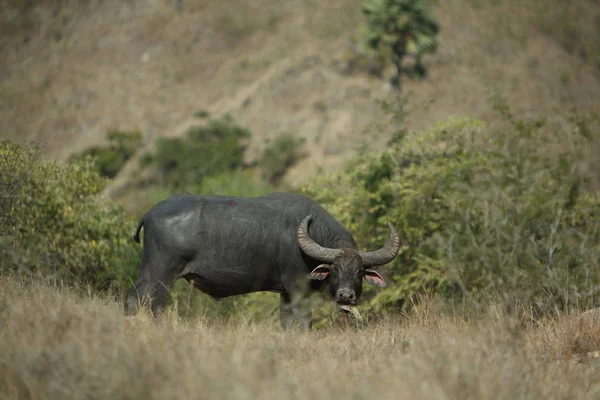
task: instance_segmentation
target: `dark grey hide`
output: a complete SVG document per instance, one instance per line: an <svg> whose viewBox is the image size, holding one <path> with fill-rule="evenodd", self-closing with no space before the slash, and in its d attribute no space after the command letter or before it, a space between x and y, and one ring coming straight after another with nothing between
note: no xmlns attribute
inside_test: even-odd
<svg viewBox="0 0 600 400"><path fill-rule="evenodd" d="M175 195L157 204L141 218L134 239L140 243L139 233L144 227L143 244L144 248L139 277L127 293L125 311L129 316L136 313L142 299L149 299L152 313L160 312L169 299L171 290L176 280L182 277L198 289L216 299L259 291L268 291L281 293L280 316L283 328L288 328L296 319L303 328L311 327L311 313L307 295L309 291L328 288L332 299L340 305L355 305L361 296L363 280L374 285L384 287L385 283L381 276L369 267L389 263L399 251L398 236L389 222L390 236L388 244L381 249L371 252L359 251L351 234L323 208L305 196L285 193L274 193L262 197L246 198L215 196Z"/></svg>

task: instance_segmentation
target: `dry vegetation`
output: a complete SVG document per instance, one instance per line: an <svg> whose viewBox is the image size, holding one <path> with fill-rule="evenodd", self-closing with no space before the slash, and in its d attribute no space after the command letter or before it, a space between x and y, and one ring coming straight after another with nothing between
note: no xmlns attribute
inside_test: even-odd
<svg viewBox="0 0 600 400"><path fill-rule="evenodd" d="M111 298L98 298L77 294L65 288L45 283L24 284L11 278L3 278L0 282L0 349L0 394L1 398L60 399L218 398L223 399L319 398L386 399L410 398L433 399L591 399L600 395L600 383L594 361L571 357L574 352L587 352L600 346L599 331L580 331L576 318L564 316L534 323L517 323L495 307L471 321L437 311L432 302L425 302L402 320L399 316L371 323L362 329L337 327L308 333L282 332L275 325L244 320L218 322L195 319L183 321L170 312L162 321L154 322L142 315L129 320L122 316L120 303Z"/></svg>

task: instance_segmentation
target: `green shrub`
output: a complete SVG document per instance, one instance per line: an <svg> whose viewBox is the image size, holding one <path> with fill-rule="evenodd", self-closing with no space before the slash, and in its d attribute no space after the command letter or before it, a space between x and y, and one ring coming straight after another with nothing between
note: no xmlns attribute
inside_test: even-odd
<svg viewBox="0 0 600 400"><path fill-rule="evenodd" d="M258 178L254 172L250 170L228 172L208 177L198 187L194 188L194 193L213 194L246 197L254 197L264 195L274 190L268 183Z"/></svg>
<svg viewBox="0 0 600 400"><path fill-rule="evenodd" d="M188 186L185 190L190 193L201 194L214 194L247 197L255 197L269 193L273 188L257 176L255 172L251 170L236 170L213 176L207 176L200 184ZM178 191L159 185L151 185L145 188L137 189L139 199L131 211L138 216L144 215L152 206L161 201Z"/></svg>
<svg viewBox="0 0 600 400"><path fill-rule="evenodd" d="M82 283L96 289L107 289L112 283L125 284L135 276L140 255L131 238L136 226L135 222L127 218L119 206L109 200L97 196L107 181L96 172L96 167L90 156L64 164L43 160L39 148L33 145L18 145L4 139L0 144L0 207L2 214L0 221L0 261L2 269L11 269L27 274L52 276L70 283Z"/></svg>
<svg viewBox="0 0 600 400"><path fill-rule="evenodd" d="M197 111L194 114L195 117L201 119L208 118L210 115L211 114L207 111L202 109Z"/></svg>
<svg viewBox="0 0 600 400"><path fill-rule="evenodd" d="M70 160L76 160L85 158L91 156L95 161L96 169L102 176L110 178L115 177L125 164L135 153L142 143L141 133L137 132L128 133L115 130L109 130L106 135L109 142L108 146L98 146L87 149L81 153L72 156Z"/></svg>
<svg viewBox="0 0 600 400"><path fill-rule="evenodd" d="M159 138L156 144L156 153L144 155L144 165L155 165L161 173L161 184L181 190L191 185L201 183L205 177L230 171L242 166L245 147L241 140L250 136L250 131L236 124L231 116L226 115L218 119L209 121L206 126L194 126L187 131L184 137L179 138Z"/></svg>
<svg viewBox="0 0 600 400"><path fill-rule="evenodd" d="M366 21L363 33L365 43L368 49L387 56L393 61L396 68L396 75L391 81L399 90L401 77L405 74L422 77L426 74L426 69L421 59L424 55L435 52L437 48L436 36L439 31L439 26L436 20L432 17L426 0L366 0L361 8ZM409 55L415 60L412 67L408 68L404 65L404 61Z"/></svg>
<svg viewBox="0 0 600 400"><path fill-rule="evenodd" d="M274 185L277 185L288 169L296 163L301 156L300 149L305 144L305 138L297 138L290 134L283 134L278 136L270 146L265 149L259 163L262 170L262 175L264 179Z"/></svg>
<svg viewBox="0 0 600 400"><path fill-rule="evenodd" d="M402 247L398 258L380 270L388 276L389 287L376 293L368 286L366 293L371 310L404 308L407 304L405 300L421 293L432 291L447 299L473 300L472 304L490 296L534 306L540 312L583 302L594 305L600 276L600 196L585 190L587 177L578 171L577 167L592 139L597 140L599 132L588 129L580 119L575 130L549 126L542 121L523 121L514 117L506 105L498 102L498 108L510 127L496 133L479 121L464 119L452 120L426 132L396 131L385 151L362 150L341 174L322 174L314 179L301 190L332 211L355 235L362 248L376 248L384 244L388 234L385 221L391 221L399 231ZM557 140L568 145L550 151Z"/></svg>

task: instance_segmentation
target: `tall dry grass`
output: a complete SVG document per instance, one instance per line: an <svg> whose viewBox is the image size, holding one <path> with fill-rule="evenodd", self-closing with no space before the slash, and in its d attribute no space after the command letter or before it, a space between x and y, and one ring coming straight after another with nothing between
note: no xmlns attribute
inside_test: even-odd
<svg viewBox="0 0 600 400"><path fill-rule="evenodd" d="M514 323L496 307L472 320L440 314L427 302L402 319L394 316L361 329L337 328L306 333L281 331L278 326L237 321L209 323L200 319L185 322L168 312L161 321L153 322L145 314L126 320L116 299L77 295L67 289L42 283L29 284L2 277L0 285L0 398L19 399L300 399L308 398L381 399L589 399L600 397L600 376L592 361L576 362L569 355L576 351L588 351L600 344L600 334L591 331L579 336L577 319L565 316L532 324Z"/></svg>

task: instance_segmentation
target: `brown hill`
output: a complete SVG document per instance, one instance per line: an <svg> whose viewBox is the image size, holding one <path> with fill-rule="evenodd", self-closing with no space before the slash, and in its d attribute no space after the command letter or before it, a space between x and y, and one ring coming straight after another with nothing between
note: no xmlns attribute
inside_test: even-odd
<svg viewBox="0 0 600 400"><path fill-rule="evenodd" d="M288 183L299 184L319 167L337 169L363 139L379 147L383 141L363 129L381 113L376 101L392 95L385 80L370 77L363 71L349 73L348 64L355 58L348 43L357 37L362 20L359 1L294 1L257 0L252 2L183 0L181 12L175 10L170 0L81 0L27 1L5 0L1 5L0 136L19 140L31 139L47 143L49 156L63 160L74 152L104 141L104 133L111 128L141 130L148 145L152 137L182 135L187 127L198 122L193 113L202 109L215 116L228 112L254 133L247 157L256 157L270 139L285 131L305 138L309 156L292 168L287 177ZM439 53L427 60L431 72L425 81L406 81L404 88L411 96L407 126L423 129L449 116L459 114L484 117L491 111L485 100L493 88L504 94L516 111L529 115L550 114L559 118L570 106L600 110L600 75L594 63L600 56L600 29L593 25L600 12L595 0L561 1L530 1L499 0L490 4L475 0L454 2L431 2L441 25ZM131 166L116 179L115 186L128 181Z"/></svg>

